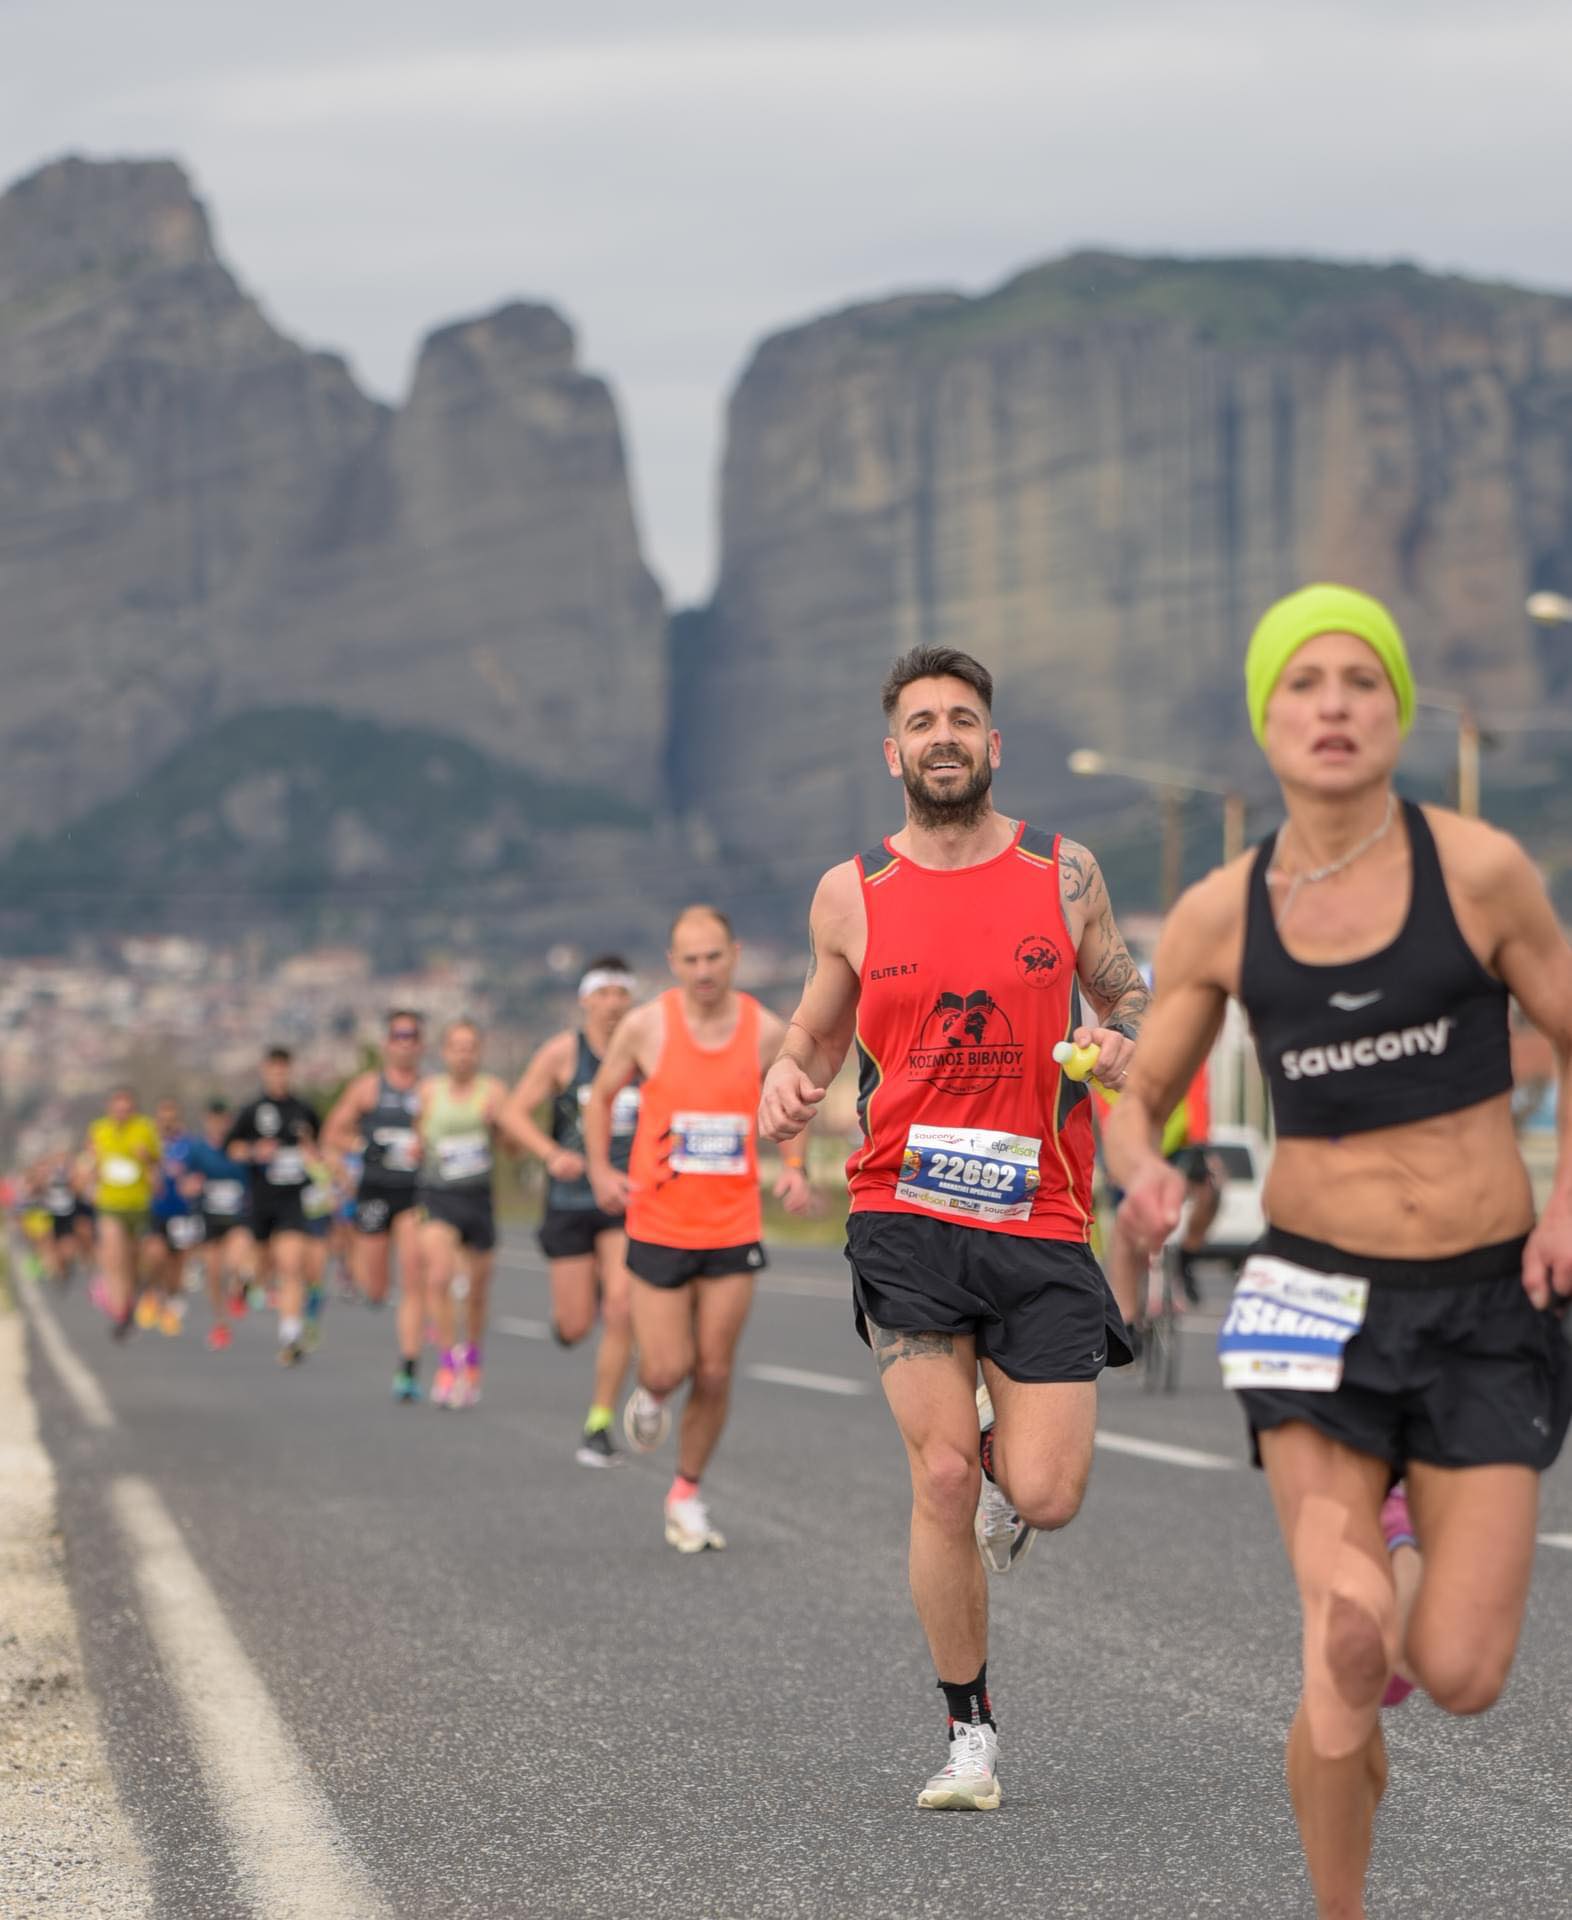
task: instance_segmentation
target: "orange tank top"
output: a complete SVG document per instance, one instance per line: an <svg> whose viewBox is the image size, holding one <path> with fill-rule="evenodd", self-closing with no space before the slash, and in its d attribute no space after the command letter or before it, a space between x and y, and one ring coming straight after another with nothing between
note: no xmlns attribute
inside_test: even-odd
<svg viewBox="0 0 1572 1920"><path fill-rule="evenodd" d="M719 1050L698 1047L689 1030L680 989L663 994L664 1037L656 1069L643 1083L640 1113L629 1165L630 1194L625 1221L630 1239L684 1249L719 1249L750 1245L762 1237L762 1211L757 1169L756 1117L763 1079L759 1059L759 1003L740 993L738 1023L732 1039Z"/></svg>

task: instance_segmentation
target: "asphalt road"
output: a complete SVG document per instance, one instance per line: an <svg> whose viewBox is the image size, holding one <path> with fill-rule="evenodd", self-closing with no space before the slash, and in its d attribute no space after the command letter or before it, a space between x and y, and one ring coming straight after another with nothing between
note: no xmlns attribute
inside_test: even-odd
<svg viewBox="0 0 1572 1920"><path fill-rule="evenodd" d="M155 1870L158 1914L189 1920L513 1920L513 1916L873 1917L986 1912L1143 1920L1309 1916L1279 1759L1297 1682L1296 1612L1264 1493L1200 1328L1184 1342L1184 1386L1172 1400L1145 1397L1129 1377L1105 1376L1102 1449L1082 1516L991 1592L1004 1809L992 1817L919 1814L915 1790L942 1759L942 1710L904 1584L906 1485L901 1450L850 1322L837 1256L785 1253L757 1301L731 1426L706 1486L729 1551L684 1559L663 1546L660 1513L671 1453L598 1474L573 1463L589 1360L543 1341L544 1278L522 1248L501 1269L484 1407L462 1415L390 1402L391 1322L363 1308L331 1308L323 1350L294 1374L272 1364L270 1326L248 1320L227 1356L145 1334L118 1350L79 1290L52 1303L65 1348L34 1320L31 1375L60 1489L70 1579L120 1790ZM1572 1468L1548 1479L1535 1588L1518 1670L1503 1703L1480 1721L1450 1722L1418 1696L1388 1719L1393 1784L1379 1826L1371 1915L1558 1920L1572 1911Z"/></svg>

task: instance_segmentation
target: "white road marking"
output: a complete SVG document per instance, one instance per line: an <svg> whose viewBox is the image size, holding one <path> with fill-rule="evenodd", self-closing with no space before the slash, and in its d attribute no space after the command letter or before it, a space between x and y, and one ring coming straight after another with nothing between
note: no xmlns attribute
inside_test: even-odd
<svg viewBox="0 0 1572 1920"><path fill-rule="evenodd" d="M130 1549L133 1571L148 1628L207 1771L215 1808L227 1832L258 1920L393 1920L353 1851L167 1509L154 1488L140 1477L123 1476L111 1483L110 1504Z"/></svg>
<svg viewBox="0 0 1572 1920"><path fill-rule="evenodd" d="M500 1316L492 1323L497 1331L532 1340L547 1340L551 1338L551 1330L547 1323L539 1320L507 1316Z"/></svg>
<svg viewBox="0 0 1572 1920"><path fill-rule="evenodd" d="M1539 1544L1562 1550L1572 1552L1572 1533L1542 1533L1537 1536Z"/></svg>
<svg viewBox="0 0 1572 1920"><path fill-rule="evenodd" d="M1096 1446L1110 1451L1197 1470L1218 1471L1235 1469L1240 1463L1229 1457L1184 1447L1099 1430L1094 1437Z"/></svg>
<svg viewBox="0 0 1572 1920"><path fill-rule="evenodd" d="M17 1273L18 1293L34 1325L42 1348L85 1425L101 1431L112 1429L119 1423L97 1379L72 1349L52 1309L44 1299L32 1277L24 1273Z"/></svg>
<svg viewBox="0 0 1572 1920"><path fill-rule="evenodd" d="M747 1377L764 1382L843 1396L861 1395L867 1390L865 1382L850 1378L771 1364L750 1364L743 1369Z"/></svg>

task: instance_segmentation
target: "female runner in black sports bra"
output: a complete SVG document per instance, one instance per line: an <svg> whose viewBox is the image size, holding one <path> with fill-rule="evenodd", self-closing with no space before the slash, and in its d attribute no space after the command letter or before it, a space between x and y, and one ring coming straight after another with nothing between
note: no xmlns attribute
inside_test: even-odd
<svg viewBox="0 0 1572 1920"><path fill-rule="evenodd" d="M1230 994L1244 1002L1272 1093L1278 1140L1265 1198L1269 1237L1244 1272L1219 1345L1271 1490L1305 1615L1303 1692L1288 1740L1288 1782L1322 1919L1359 1920L1375 1810L1387 1776L1379 1708L1396 1672L1412 1679L1449 1713L1479 1713L1498 1698L1517 1647L1535 1544L1539 1475L1556 1459L1572 1416L1572 1378L1563 1315L1572 1286L1572 957L1532 863L1512 838L1475 820L1397 800L1391 782L1413 708L1413 680L1396 626L1381 605L1346 588L1311 587L1278 603L1257 628L1246 669L1253 723L1283 792L1288 820L1274 838L1191 889L1166 923L1156 963L1156 999L1106 1140L1111 1173L1128 1191L1120 1227L1143 1245L1160 1244L1178 1222L1184 1183L1156 1154L1157 1129L1213 1043ZM1508 994L1557 1048L1562 1148L1552 1195L1539 1221L1509 1114ZM1381 1510L1398 1478L1405 1478L1422 1557L1389 1553Z"/></svg>

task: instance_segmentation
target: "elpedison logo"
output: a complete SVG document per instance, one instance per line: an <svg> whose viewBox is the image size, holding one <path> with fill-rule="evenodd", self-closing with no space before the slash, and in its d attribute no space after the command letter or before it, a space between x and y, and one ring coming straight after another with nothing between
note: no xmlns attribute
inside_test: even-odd
<svg viewBox="0 0 1572 1920"><path fill-rule="evenodd" d="M969 993L941 992L924 1022L918 1044L908 1055L908 1076L952 1095L971 1096L986 1092L1003 1079L1021 1078L1025 1048L1015 1041L1009 1017L989 992L980 988Z"/></svg>

